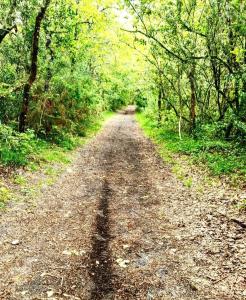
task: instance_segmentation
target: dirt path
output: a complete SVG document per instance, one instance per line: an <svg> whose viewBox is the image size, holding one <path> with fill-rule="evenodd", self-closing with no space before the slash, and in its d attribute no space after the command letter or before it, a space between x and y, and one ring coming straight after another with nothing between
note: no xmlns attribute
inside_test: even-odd
<svg viewBox="0 0 246 300"><path fill-rule="evenodd" d="M143 135L136 123L133 115L121 113L109 120L102 131L86 146L80 152L77 160L51 189L39 199L35 208L15 207L0 217L0 299L9 300L36 299L149 299L177 300L216 299L234 300L246 299L245 228L234 222L229 221L220 211L220 203L198 196L188 188L184 187L171 173L168 166L162 163L153 146Z"/></svg>

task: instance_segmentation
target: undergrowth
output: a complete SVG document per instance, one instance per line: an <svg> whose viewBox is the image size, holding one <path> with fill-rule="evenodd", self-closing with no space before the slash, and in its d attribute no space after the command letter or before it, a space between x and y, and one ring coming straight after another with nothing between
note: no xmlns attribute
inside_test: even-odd
<svg viewBox="0 0 246 300"><path fill-rule="evenodd" d="M55 139L48 138L46 139L38 137L33 131L28 131L25 133L20 133L8 126L0 125L0 166L3 168L8 167L15 169L23 168L28 171L33 172L42 170L46 176L46 180L48 184L58 175L53 167L54 164L63 165L70 163L71 159L70 151L86 143L94 134L98 132L101 127L103 122L114 113L107 112L87 122L86 126L82 134L78 135L64 134L57 135ZM6 204L12 197L11 185L6 187L6 183L2 184L0 183L0 208L4 208ZM12 183L19 186L21 189L29 191L33 188L25 177L24 175L17 175L13 177Z"/></svg>
<svg viewBox="0 0 246 300"><path fill-rule="evenodd" d="M161 154L167 161L172 162L173 158L171 153L179 153L188 156L195 163L207 166L212 175L219 176L225 175L230 176L231 180L236 181L241 180L245 180L246 174L246 153L245 148L235 142L230 142L217 139L205 138L199 138L195 139L187 135L183 135L181 141L177 132L162 127L158 127L158 124L143 113L137 114L137 119L147 135L151 138L159 145Z"/></svg>
<svg viewBox="0 0 246 300"><path fill-rule="evenodd" d="M89 137L100 129L102 121L113 114L106 112L96 119L92 119L88 120L84 131L75 135L64 132L56 132L52 135L46 138L41 138L33 133L35 132L29 130L24 133L20 133L14 130L12 127L4 125L0 125L0 164L3 165L21 166L32 165L32 162L44 161L53 162L67 162L65 152L74 149L78 146L83 144L86 140Z"/></svg>

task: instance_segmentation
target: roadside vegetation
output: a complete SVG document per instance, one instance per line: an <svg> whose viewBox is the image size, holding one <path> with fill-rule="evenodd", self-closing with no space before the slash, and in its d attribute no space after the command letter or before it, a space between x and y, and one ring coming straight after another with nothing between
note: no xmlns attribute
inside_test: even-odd
<svg viewBox="0 0 246 300"><path fill-rule="evenodd" d="M60 134L49 139L42 139L32 130L28 130L24 133L20 133L9 126L2 125L0 133L0 158L2 165L6 165L14 167L33 166L34 163L38 163L42 161L62 160L62 156L61 153L71 150L81 145L96 132L100 129L102 122L112 115L112 113L107 112L102 114L96 119L88 120L84 133L79 135L65 134Z"/></svg>
<svg viewBox="0 0 246 300"><path fill-rule="evenodd" d="M36 137L33 131L19 134L15 131L12 132L12 135L8 134L1 146L1 167L0 190L0 208L5 208L9 200L16 201L23 199L32 203L33 198L36 196L46 187L53 184L57 179L61 172L68 168L74 159L74 150L82 146L94 136L101 128L105 121L114 114L111 112L105 112L99 117L88 122L84 136L82 137L70 135L62 139L60 143L56 143ZM6 130L11 130L8 126Z"/></svg>
<svg viewBox="0 0 246 300"><path fill-rule="evenodd" d="M235 186L238 182L245 183L246 167L246 56L245 48L246 42L246 32L245 21L246 5L241 1L188 1L146 1L139 3L128 1L129 8L134 16L134 25L132 29L127 31L135 36L137 41L133 47L136 51L140 52L148 63L150 69L146 83L144 97L137 102L140 113L138 119L149 136L169 152L183 154L197 165L206 166L212 175L219 176L228 176Z"/></svg>
<svg viewBox="0 0 246 300"><path fill-rule="evenodd" d="M213 138L209 133L203 132L202 136L198 137L195 139L187 134L183 135L182 139L180 140L178 133L168 124L159 125L157 120L155 121L149 116L147 114L139 113L137 119L147 135L149 137L158 145L160 152L165 160L170 163L176 163L176 159L175 154L179 154L189 160L194 164L198 165L202 168L207 168L212 176L229 177L230 184L235 185L244 183L246 179L246 152L244 147L240 147L240 143L236 142L237 141L232 142L217 138Z"/></svg>

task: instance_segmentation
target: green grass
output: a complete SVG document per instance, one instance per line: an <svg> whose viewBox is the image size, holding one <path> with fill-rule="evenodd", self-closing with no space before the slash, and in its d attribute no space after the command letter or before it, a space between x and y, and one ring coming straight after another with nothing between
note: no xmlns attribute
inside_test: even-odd
<svg viewBox="0 0 246 300"><path fill-rule="evenodd" d="M67 153L72 150L82 145L96 133L100 129L103 122L114 114L110 112L106 112L95 118L87 119L83 127L83 131L78 135L73 135L69 133L64 133L62 129L58 130L54 136L46 139L37 138L32 130L25 133L19 133L9 126L4 125L0 125L0 164L2 165L18 167L19 166L27 166L30 170L34 171L39 169L39 165L44 162L51 163L58 163L69 164L70 159Z"/></svg>
<svg viewBox="0 0 246 300"><path fill-rule="evenodd" d="M16 175L13 179L13 182L18 185L21 186L25 186L27 184L27 180L24 176L20 175Z"/></svg>
<svg viewBox="0 0 246 300"><path fill-rule="evenodd" d="M112 112L103 112L101 116L96 119L92 119L90 122L88 127L87 128L85 137L91 138L89 137L91 137L101 129L103 123L110 118L116 113Z"/></svg>
<svg viewBox="0 0 246 300"><path fill-rule="evenodd" d="M63 135L63 140L60 139L61 143L57 144L51 141L37 138L33 133L20 134L3 125L2 132L0 127L0 164L3 166L24 167L24 170L31 172L39 172L45 176L40 176L40 180L36 183L29 182L28 177L28 172L25 172L21 175L15 175L8 179L7 178L5 183L0 184L0 209L6 207L6 203L15 196L17 199L19 195L15 195L16 191L12 191L13 185L18 186L20 194L31 198L39 193L43 185L52 185L66 165L72 162L73 150L83 145L91 139L101 128L104 122L114 114L110 112L106 112L95 119L92 119L87 123L82 136ZM22 153L18 152L21 147Z"/></svg>
<svg viewBox="0 0 246 300"><path fill-rule="evenodd" d="M12 193L10 189L5 186L1 183L0 184L0 209L5 207L6 203L11 199L12 195Z"/></svg>
<svg viewBox="0 0 246 300"><path fill-rule="evenodd" d="M144 130L147 136L160 146L160 152L166 161L172 163L174 159L172 155L174 153L179 153L185 155L191 159L193 163L204 165L208 167L212 175L218 176L225 175L231 176L232 180L240 179L245 180L246 174L246 150L238 144L220 140L215 140L203 138L204 139L194 139L187 135L183 135L182 140L179 139L178 133L164 128L159 128L156 123L142 113L139 113L136 118ZM190 186L190 183L186 184Z"/></svg>

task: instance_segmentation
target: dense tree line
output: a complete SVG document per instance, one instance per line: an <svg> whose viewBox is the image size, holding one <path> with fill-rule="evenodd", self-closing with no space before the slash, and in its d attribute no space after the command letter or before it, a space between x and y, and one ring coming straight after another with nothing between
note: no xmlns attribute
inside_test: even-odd
<svg viewBox="0 0 246 300"><path fill-rule="evenodd" d="M127 0L123 1L101 0L95 1L65 0L1 0L0 8L0 121L14 130L23 132L30 128L39 136L50 137L64 134L65 131L74 134L83 134L88 120L106 110L114 110L123 105L135 102L140 106L145 107L161 125L167 123L179 132L180 138L185 131L193 136L210 134L228 139L244 140L246 131L246 49L245 2L238 0L176 0L164 1L143 0L139 1Z"/></svg>
<svg viewBox="0 0 246 300"><path fill-rule="evenodd" d="M135 17L133 28L127 30L135 35L135 42L133 47L142 54L152 67L152 73L149 77L153 84L152 89L158 99L152 108L160 123L168 119L173 122L175 127L179 125L180 137L182 129L195 135L207 128L215 134L226 139L237 138L244 139L246 132L246 22L246 5L244 1L238 0L192 0L152 1L148 0L136 1L128 0L125 2Z"/></svg>
<svg viewBox="0 0 246 300"><path fill-rule="evenodd" d="M112 1L48 0L3 0L0 4L0 116L1 122L21 132L25 131L30 128L40 135L51 136L66 132L78 134L83 134L86 122L91 116L95 117L104 110L114 110L133 99L139 92L135 89L138 75L130 70L135 70L136 55L125 46L120 40L131 40L131 38L121 31L116 12L116 2Z"/></svg>

